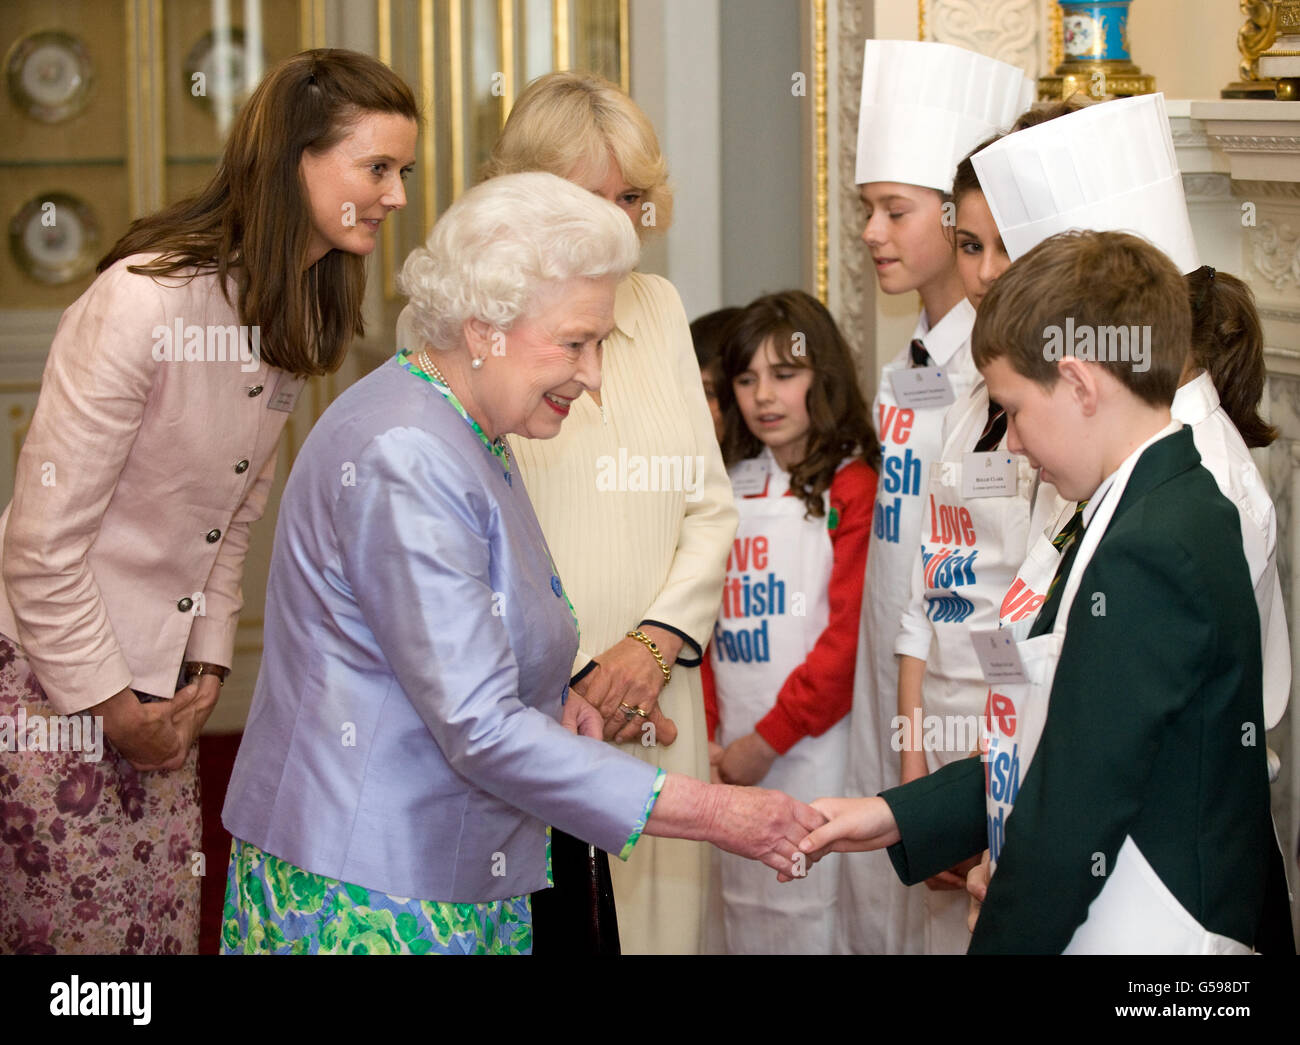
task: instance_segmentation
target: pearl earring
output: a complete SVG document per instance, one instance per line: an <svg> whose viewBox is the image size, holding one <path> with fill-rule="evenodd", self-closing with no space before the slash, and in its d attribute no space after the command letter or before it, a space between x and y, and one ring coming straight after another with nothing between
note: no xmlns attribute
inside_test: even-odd
<svg viewBox="0 0 1300 1045"><path fill-rule="evenodd" d="M474 357L471 363L471 367L476 370L481 369L484 364L483 358L478 357Z"/></svg>

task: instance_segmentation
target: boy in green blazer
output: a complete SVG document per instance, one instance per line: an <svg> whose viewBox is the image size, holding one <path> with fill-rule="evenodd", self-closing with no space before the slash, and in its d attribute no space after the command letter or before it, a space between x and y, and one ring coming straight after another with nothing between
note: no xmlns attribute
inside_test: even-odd
<svg viewBox="0 0 1300 1045"><path fill-rule="evenodd" d="M970 953L1293 951L1280 856L1271 825L1264 741L1259 624L1235 510L1200 463L1190 432L1171 420L1169 409L1189 345L1190 321L1183 278L1164 254L1141 238L1114 232L1071 232L1049 238L1012 265L986 296L973 331L973 355L994 399L1007 409L1009 450L1027 454L1065 498L1090 501L1029 639L1019 645L1026 679L1021 708L1047 707L1037 748L1021 746L1005 781L1013 803ZM985 849L998 777L974 757L872 799L822 799L814 804L831 819L801 843L806 854L887 847L897 873L914 884Z"/></svg>

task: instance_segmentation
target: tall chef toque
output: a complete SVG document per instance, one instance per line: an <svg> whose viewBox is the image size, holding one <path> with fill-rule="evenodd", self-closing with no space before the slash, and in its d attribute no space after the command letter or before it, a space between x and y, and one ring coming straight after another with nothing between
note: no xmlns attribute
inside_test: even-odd
<svg viewBox="0 0 1300 1045"><path fill-rule="evenodd" d="M948 193L958 163L986 138L1009 128L1034 99L1034 85L1018 67L951 45L930 42L867 40L865 47L855 183L890 182L927 186Z"/></svg>
<svg viewBox="0 0 1300 1045"><path fill-rule="evenodd" d="M1052 235L1071 229L1135 232L1165 252L1185 275L1200 267L1162 93L1101 102L1010 135L974 155L973 163L987 202L1012 262Z"/></svg>

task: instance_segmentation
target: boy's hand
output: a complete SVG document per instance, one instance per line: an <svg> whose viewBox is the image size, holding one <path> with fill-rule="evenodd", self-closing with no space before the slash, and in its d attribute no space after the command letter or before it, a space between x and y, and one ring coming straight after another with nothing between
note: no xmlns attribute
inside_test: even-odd
<svg viewBox="0 0 1300 1045"><path fill-rule="evenodd" d="M967 874L979 864L979 857L972 857L967 860L925 881L925 887L935 891L946 891L964 889L967 885Z"/></svg>
<svg viewBox="0 0 1300 1045"><path fill-rule="evenodd" d="M900 753L900 784L906 784L929 774L924 751L913 751L905 750Z"/></svg>
<svg viewBox="0 0 1300 1045"><path fill-rule="evenodd" d="M828 818L827 824L812 831L799 844L798 849L808 856L810 862L816 862L828 852L853 852L879 849L898 842L901 838L892 812L886 802L877 796L862 798L821 798L811 803L812 808ZM789 875L779 874L778 879L783 882L791 880Z"/></svg>
<svg viewBox="0 0 1300 1045"><path fill-rule="evenodd" d="M717 769L723 783L738 785L755 785L765 777L779 754L757 732L741 737L726 747L718 764Z"/></svg>
<svg viewBox="0 0 1300 1045"><path fill-rule="evenodd" d="M966 880L966 888L970 898L968 916L968 929L973 933L977 923L987 891L990 874L990 850L985 850L978 864L969 871Z"/></svg>

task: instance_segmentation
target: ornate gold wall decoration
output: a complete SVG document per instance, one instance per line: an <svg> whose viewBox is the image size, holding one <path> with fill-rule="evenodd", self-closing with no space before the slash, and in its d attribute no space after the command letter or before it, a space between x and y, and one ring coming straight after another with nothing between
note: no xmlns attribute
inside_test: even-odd
<svg viewBox="0 0 1300 1045"><path fill-rule="evenodd" d="M625 87L628 83L627 0L552 0L543 6L523 0L377 0L375 7L379 57L420 91L427 122L420 139L416 174L408 184L408 207L383 223L381 252L384 292L387 301L398 300L394 277L402 259L423 240L443 210L474 182L520 90L530 80L553 69L588 68Z"/></svg>
<svg viewBox="0 0 1300 1045"><path fill-rule="evenodd" d="M814 45L815 191L814 272L815 294L824 304L828 302L829 282L829 241L828 218L829 196L828 182L827 37L826 0L814 0Z"/></svg>
<svg viewBox="0 0 1300 1045"><path fill-rule="evenodd" d="M1221 92L1221 98L1274 98L1275 84L1271 79L1260 78L1259 68L1259 56L1274 43L1277 35L1277 10L1273 0L1240 0L1239 7L1246 20L1238 31L1237 42L1241 58L1239 66L1239 80L1226 86Z"/></svg>

